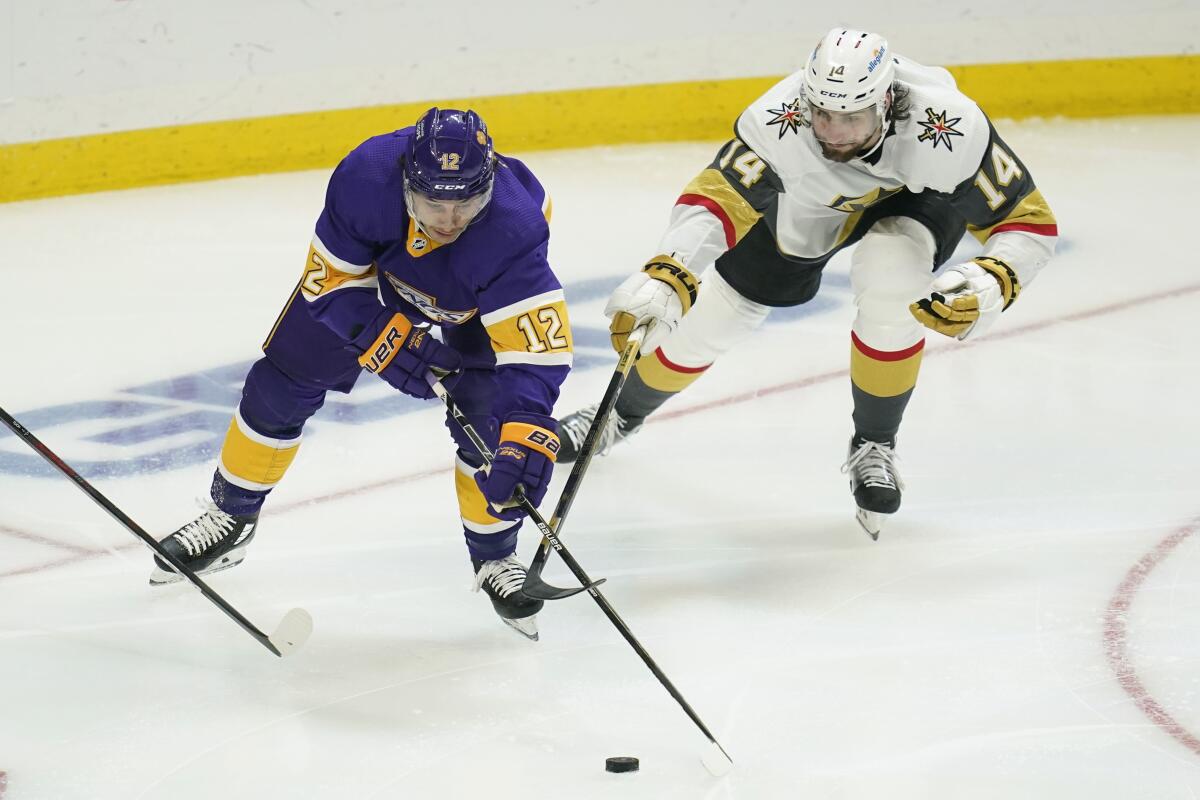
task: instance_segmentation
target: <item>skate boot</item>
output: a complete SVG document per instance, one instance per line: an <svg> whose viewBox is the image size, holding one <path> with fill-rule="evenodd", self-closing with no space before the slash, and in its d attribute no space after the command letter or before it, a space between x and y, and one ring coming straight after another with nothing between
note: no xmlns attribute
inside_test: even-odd
<svg viewBox="0 0 1200 800"><path fill-rule="evenodd" d="M527 638L537 642L539 638L535 615L542 609L544 601L526 596L521 590L527 573L526 567L512 554L502 559L485 561L472 558L475 574L474 591L484 590L490 598L494 608L501 620Z"/></svg>
<svg viewBox="0 0 1200 800"><path fill-rule="evenodd" d="M198 575L205 575L233 567L244 561L246 548L253 538L257 524L258 514L239 516L227 514L210 502L205 505L206 511L196 519L160 541L164 548ZM155 568L149 579L150 585L160 585L177 582L183 578L166 562L156 555Z"/></svg>
<svg viewBox="0 0 1200 800"><path fill-rule="evenodd" d="M560 449L556 460L557 464L572 463L576 461L588 432L596 416L599 403L595 403L570 414L559 420ZM631 436L640 429L641 424L631 425L614 408L606 419L605 424L599 435L594 455L605 455L617 443Z"/></svg>
<svg viewBox="0 0 1200 800"><path fill-rule="evenodd" d="M851 490L858 508L856 518L860 525L873 540L877 540L887 516L896 512L900 506L904 485L898 473L894 442L877 442L866 440L856 435L850 442L847 461L841 467L842 472L849 475Z"/></svg>

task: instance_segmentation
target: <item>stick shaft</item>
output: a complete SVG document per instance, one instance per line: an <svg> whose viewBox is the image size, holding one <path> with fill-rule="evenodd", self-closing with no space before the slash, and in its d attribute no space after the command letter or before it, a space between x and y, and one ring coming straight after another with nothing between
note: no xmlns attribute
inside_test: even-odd
<svg viewBox="0 0 1200 800"><path fill-rule="evenodd" d="M637 359L645 329L640 328L632 333L626 346L621 353L616 367L598 407L596 415L585 439L551 517L550 526L556 534L560 531L577 495L579 487L592 459L601 433L632 367ZM550 537L544 537L529 569L539 575L552 549L558 549Z"/></svg>
<svg viewBox="0 0 1200 800"><path fill-rule="evenodd" d="M28 430L2 408L0 408L0 421L32 449L65 476L131 533L137 537L161 558L172 566L178 574L193 584L211 602L265 647L278 656L283 655L266 635L218 594L177 558L169 552L156 540Z"/></svg>
<svg viewBox="0 0 1200 800"><path fill-rule="evenodd" d="M628 626L580 565L561 542L529 500L522 494L518 494L518 503L543 534L594 600L609 620L692 721L710 741L724 753L724 750L698 715L634 635ZM445 404L450 413L479 450L486 462L491 462L492 455L482 439L458 408L450 394L438 380L431 378L430 383L435 393ZM637 342L632 344L636 353Z"/></svg>

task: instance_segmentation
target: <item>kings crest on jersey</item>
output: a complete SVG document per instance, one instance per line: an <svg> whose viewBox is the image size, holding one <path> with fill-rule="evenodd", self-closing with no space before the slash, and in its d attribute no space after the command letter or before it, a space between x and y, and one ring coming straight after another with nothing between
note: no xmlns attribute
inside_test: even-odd
<svg viewBox="0 0 1200 800"><path fill-rule="evenodd" d="M735 124L735 138L721 148L713 162L685 188L672 214L672 222L659 245L661 252L673 253L693 270L701 270L743 238L758 221L765 219L782 254L799 261L821 261L848 241L865 210L902 191L942 193L966 221L968 230L985 243L995 233L1014 231L1035 235L1042 241L1016 243L1017 250L1031 248L1027 258L1020 252L1009 253L1019 265L1042 263L1057 233L1054 218L1026 170L974 102L958 90L951 75L945 69L924 66L893 53L894 81L905 89L907 112L901 120L890 115L882 143L864 155L842 163L825 158L812 130L802 69L778 83L745 110Z"/></svg>
<svg viewBox="0 0 1200 800"><path fill-rule="evenodd" d="M490 201L453 242L442 245L422 229L406 207L403 160L415 131L411 127L367 140L341 161L329 181L324 208L318 220L299 290L311 314L348 340L385 306L402 312L414 322L464 329L455 340L491 343L490 361L497 366L520 365L557 389L572 362L572 340L561 285L547 262L549 200L542 186L524 164L515 159L497 156ZM479 324L486 335L473 336L465 327ZM480 353L463 353L469 364L479 362Z"/></svg>

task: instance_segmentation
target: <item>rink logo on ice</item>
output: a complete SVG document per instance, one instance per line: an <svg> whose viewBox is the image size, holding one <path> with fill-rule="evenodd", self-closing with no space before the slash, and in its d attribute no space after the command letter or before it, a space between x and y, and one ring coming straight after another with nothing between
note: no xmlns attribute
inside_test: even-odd
<svg viewBox="0 0 1200 800"><path fill-rule="evenodd" d="M175 376L118 390L110 396L54 406L15 410L14 416L40 438L46 439L78 473L89 479L142 475L215 463L234 409L239 405L244 379L253 361L239 361L202 371ZM372 425L417 412L427 412L441 404L437 400L423 401L400 394L381 381L363 379L350 396L330 391L323 407L305 429L305 437L320 436L344 426ZM613 369L613 357L606 323L599 308L625 274L576 281L563 287L569 304L598 303L579 316L597 318L594 325L573 324L575 351L573 372ZM848 277L843 272L827 270L821 294L808 304L774 311L767 321L770 325L791 323L801 318L840 311L850 300ZM61 475L4 428L0 430L0 474L61 480ZM442 312L470 316L473 312Z"/></svg>

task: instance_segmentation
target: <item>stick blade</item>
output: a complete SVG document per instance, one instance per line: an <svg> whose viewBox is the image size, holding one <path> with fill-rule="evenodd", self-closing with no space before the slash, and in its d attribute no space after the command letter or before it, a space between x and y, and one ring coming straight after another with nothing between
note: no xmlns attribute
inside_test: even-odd
<svg viewBox="0 0 1200 800"><path fill-rule="evenodd" d="M302 647L312 633L313 627L313 621L311 615L302 608L292 608L284 617L274 631L268 638L281 657L286 657Z"/></svg>
<svg viewBox="0 0 1200 800"><path fill-rule="evenodd" d="M527 572L525 581L522 587L522 592L531 597L543 600L558 600L576 595L596 587L606 582L606 577L579 587L563 588L554 586L545 582L540 576L540 570L536 572L532 569Z"/></svg>
<svg viewBox="0 0 1200 800"><path fill-rule="evenodd" d="M723 777L733 770L733 762L720 745L713 741L706 749L701 758L702 763L708 772L715 777Z"/></svg>

